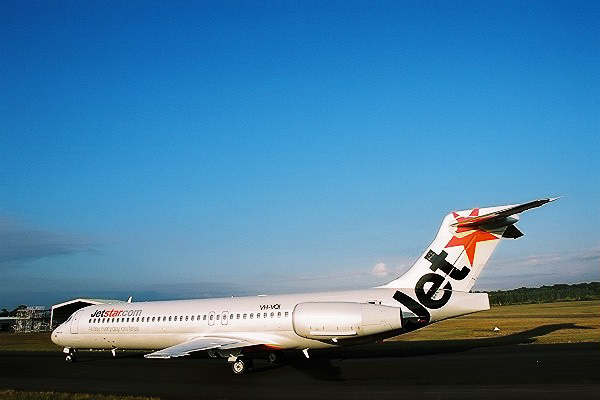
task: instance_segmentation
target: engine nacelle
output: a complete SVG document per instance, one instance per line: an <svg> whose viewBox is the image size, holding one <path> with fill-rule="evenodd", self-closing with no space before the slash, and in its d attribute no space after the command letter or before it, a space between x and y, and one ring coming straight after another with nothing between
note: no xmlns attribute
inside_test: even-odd
<svg viewBox="0 0 600 400"><path fill-rule="evenodd" d="M293 312L293 326L296 333L300 336L311 339L339 339L372 335L402 328L401 327L401 312L400 308L363 303L343 302L309 302L297 304Z"/></svg>

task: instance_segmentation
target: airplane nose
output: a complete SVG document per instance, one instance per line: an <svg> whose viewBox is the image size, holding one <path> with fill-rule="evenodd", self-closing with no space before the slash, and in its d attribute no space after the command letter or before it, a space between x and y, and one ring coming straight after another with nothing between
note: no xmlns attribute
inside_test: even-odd
<svg viewBox="0 0 600 400"><path fill-rule="evenodd" d="M61 342L62 332L62 325L59 325L51 334L51 338L52 342L58 345L61 345L60 340Z"/></svg>

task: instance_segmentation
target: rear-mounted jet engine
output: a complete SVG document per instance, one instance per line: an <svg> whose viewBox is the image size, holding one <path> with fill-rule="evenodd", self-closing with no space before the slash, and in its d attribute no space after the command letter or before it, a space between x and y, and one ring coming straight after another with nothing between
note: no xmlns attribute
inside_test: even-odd
<svg viewBox="0 0 600 400"><path fill-rule="evenodd" d="M296 333L301 337L320 340L337 339L374 335L400 329L402 325L401 320L401 313L399 308L364 303L344 302L306 302L297 304L293 312L293 326Z"/></svg>

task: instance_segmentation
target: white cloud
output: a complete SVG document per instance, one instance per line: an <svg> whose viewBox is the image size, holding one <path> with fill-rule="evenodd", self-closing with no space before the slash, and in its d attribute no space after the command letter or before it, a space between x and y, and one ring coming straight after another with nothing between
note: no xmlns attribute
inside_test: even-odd
<svg viewBox="0 0 600 400"><path fill-rule="evenodd" d="M375 276L380 278L383 277L387 276L389 273L389 271L385 264L385 263L380 262L375 265L371 273Z"/></svg>

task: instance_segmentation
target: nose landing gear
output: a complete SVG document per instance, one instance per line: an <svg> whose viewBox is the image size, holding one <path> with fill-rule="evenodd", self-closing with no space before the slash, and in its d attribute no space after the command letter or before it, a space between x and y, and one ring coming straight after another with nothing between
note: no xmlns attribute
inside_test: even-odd
<svg viewBox="0 0 600 400"><path fill-rule="evenodd" d="M65 347L62 352L66 354L65 359L65 361L69 363L73 363L77 361L77 358L75 353L76 349Z"/></svg>

